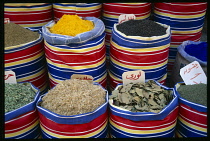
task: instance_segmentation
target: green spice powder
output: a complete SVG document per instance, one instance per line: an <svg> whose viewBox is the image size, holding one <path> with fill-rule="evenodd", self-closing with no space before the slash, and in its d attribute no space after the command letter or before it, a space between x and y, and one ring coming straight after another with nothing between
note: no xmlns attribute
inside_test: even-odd
<svg viewBox="0 0 210 141"><path fill-rule="evenodd" d="M194 85L180 85L180 86L177 90L182 98L183 98L191 102L192 102L206 106L207 106L207 84L196 84Z"/></svg>
<svg viewBox="0 0 210 141"><path fill-rule="evenodd" d="M36 94L33 90L30 85L25 85L28 83L21 83L13 84L5 83L5 113L8 112L12 111L21 107L33 101Z"/></svg>
<svg viewBox="0 0 210 141"><path fill-rule="evenodd" d="M35 40L39 38L39 34L38 32L34 32L19 25L11 22L11 23L4 24L4 46L6 47L18 45L28 43Z"/></svg>

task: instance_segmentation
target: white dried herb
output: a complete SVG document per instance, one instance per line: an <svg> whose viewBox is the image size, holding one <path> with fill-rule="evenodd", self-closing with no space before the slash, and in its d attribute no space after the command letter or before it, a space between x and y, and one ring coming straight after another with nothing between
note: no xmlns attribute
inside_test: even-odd
<svg viewBox="0 0 210 141"><path fill-rule="evenodd" d="M94 85L85 80L71 79L67 80L65 80L60 83L56 85L54 89L49 90L47 94L42 98L42 103L41 101L40 106L53 112L61 115L65 115L67 116L81 114L94 111L96 109L105 102L105 100L106 92L98 85Z"/></svg>

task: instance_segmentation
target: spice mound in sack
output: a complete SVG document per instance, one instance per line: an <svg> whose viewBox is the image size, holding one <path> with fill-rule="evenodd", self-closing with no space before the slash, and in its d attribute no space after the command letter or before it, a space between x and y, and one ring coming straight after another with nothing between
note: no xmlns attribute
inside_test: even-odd
<svg viewBox="0 0 210 141"><path fill-rule="evenodd" d="M17 24L10 22L11 23L4 24L4 46L6 47L18 45L28 43L35 40L39 38L39 34L38 32L34 32L28 29L26 29L23 27Z"/></svg>
<svg viewBox="0 0 210 141"><path fill-rule="evenodd" d="M31 87L31 86L25 83L19 83L15 84L5 83L5 113L8 112L15 110L33 101L36 94Z"/></svg>
<svg viewBox="0 0 210 141"><path fill-rule="evenodd" d="M130 83L124 86L119 86L117 90L112 91L112 95L109 96L109 99L113 99L113 105L126 109L132 112L153 112L157 113L161 111L167 104L169 104L172 99L173 99L172 92L171 90L166 90L156 84L154 81L150 80L148 82L144 83L134 83L136 84Z"/></svg>
<svg viewBox="0 0 210 141"><path fill-rule="evenodd" d="M192 102L206 106L207 106L207 84L204 84L200 83L202 84L186 85L180 85L180 86L177 90L182 98L183 98L191 102Z"/></svg>
<svg viewBox="0 0 210 141"><path fill-rule="evenodd" d="M145 19L143 20L129 20L122 23L116 26L118 30L128 36L140 36L144 37L159 36L166 34L166 28L155 22L150 20Z"/></svg>
<svg viewBox="0 0 210 141"><path fill-rule="evenodd" d="M92 30L94 27L94 25L92 21L86 20L81 19L79 16L75 15L68 15L64 14L59 21L50 28L50 32L52 33L64 35L75 36L78 34Z"/></svg>
<svg viewBox="0 0 210 141"><path fill-rule="evenodd" d="M96 109L105 102L105 99L106 93L100 86L91 84L87 80L69 79L70 80L65 80L55 86L54 89L49 90L47 94L42 98L42 101L40 106L53 112L61 115L65 115L67 116L81 114L94 111Z"/></svg>

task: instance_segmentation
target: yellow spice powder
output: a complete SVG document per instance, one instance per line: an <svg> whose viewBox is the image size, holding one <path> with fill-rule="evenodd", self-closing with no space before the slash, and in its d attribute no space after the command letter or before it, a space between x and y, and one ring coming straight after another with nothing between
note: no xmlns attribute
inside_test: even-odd
<svg viewBox="0 0 210 141"><path fill-rule="evenodd" d="M78 15L70 15L64 14L57 23L53 25L50 29L50 31L51 33L64 35L75 36L78 34L92 30L94 27L94 25L92 21L86 20L81 19Z"/></svg>

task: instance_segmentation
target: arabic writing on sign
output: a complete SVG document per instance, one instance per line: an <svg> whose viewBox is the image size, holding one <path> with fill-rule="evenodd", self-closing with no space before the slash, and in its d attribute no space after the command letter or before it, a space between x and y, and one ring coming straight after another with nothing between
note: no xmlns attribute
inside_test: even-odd
<svg viewBox="0 0 210 141"><path fill-rule="evenodd" d="M86 75L86 77L80 77L74 79L86 80L94 80L90 78L89 79Z"/></svg>
<svg viewBox="0 0 210 141"><path fill-rule="evenodd" d="M195 68L196 70L198 68L198 64L192 64L192 67L186 68L184 72L184 74L192 72L190 71Z"/></svg>
<svg viewBox="0 0 210 141"><path fill-rule="evenodd" d="M10 19L8 18L4 18L4 24L10 23Z"/></svg>
<svg viewBox="0 0 210 141"><path fill-rule="evenodd" d="M138 75L132 74L129 75L131 76L126 75L126 79L132 80L136 80L140 78L141 74L141 73L140 71Z"/></svg>
<svg viewBox="0 0 210 141"><path fill-rule="evenodd" d="M180 74L182 78L186 85L189 85L202 83L206 84L207 82L207 78L202 68L198 62L196 61L193 62L187 65L180 70Z"/></svg>
<svg viewBox="0 0 210 141"><path fill-rule="evenodd" d="M136 18L134 14L123 14L119 16L118 24L119 22L119 24L125 21L131 20Z"/></svg>
<svg viewBox="0 0 210 141"><path fill-rule="evenodd" d="M4 75L4 80L8 80L9 78L10 77L15 75L12 74L6 74L8 75Z"/></svg>

